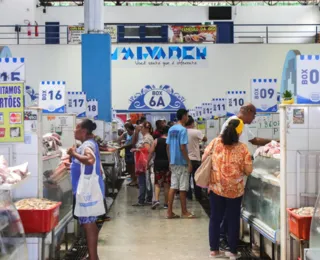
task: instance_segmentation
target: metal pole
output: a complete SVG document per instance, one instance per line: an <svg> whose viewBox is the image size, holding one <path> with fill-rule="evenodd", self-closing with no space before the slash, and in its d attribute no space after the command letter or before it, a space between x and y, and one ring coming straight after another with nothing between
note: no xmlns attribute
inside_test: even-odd
<svg viewBox="0 0 320 260"><path fill-rule="evenodd" d="M268 26L266 26L266 42L268 45L269 42L269 38L268 40L269 35Z"/></svg>
<svg viewBox="0 0 320 260"><path fill-rule="evenodd" d="M318 29L316 24L316 30L315 43L318 43Z"/></svg>
<svg viewBox="0 0 320 260"><path fill-rule="evenodd" d="M286 106L280 106L280 138L281 142L280 143L281 149L280 172L280 188L281 186L280 193L280 224L281 228L280 233L280 247L281 251L280 252L281 255L280 260L286 260L287 248L287 215L286 211L287 207L287 197L286 199L287 191L287 175L286 177L287 169L287 152L286 154L287 146L287 142L286 137L287 131L286 108Z"/></svg>

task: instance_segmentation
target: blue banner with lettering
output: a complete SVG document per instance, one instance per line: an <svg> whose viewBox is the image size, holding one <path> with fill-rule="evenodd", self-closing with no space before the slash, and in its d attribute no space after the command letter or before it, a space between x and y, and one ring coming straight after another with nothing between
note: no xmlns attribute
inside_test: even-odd
<svg viewBox="0 0 320 260"><path fill-rule="evenodd" d="M153 85L147 85L138 93L137 93L129 99L130 104L128 109L131 111L154 111L158 110L170 111L174 111L185 107L184 103L185 99L180 94L175 92L170 86L166 85L161 85L157 87Z"/></svg>

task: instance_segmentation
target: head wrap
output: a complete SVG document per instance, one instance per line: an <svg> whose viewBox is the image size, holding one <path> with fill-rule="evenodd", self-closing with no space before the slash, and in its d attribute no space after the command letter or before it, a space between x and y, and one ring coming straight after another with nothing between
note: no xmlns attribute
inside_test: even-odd
<svg viewBox="0 0 320 260"><path fill-rule="evenodd" d="M240 119L238 119L239 123L239 125L235 128L238 135L242 133L244 125L243 121Z"/></svg>

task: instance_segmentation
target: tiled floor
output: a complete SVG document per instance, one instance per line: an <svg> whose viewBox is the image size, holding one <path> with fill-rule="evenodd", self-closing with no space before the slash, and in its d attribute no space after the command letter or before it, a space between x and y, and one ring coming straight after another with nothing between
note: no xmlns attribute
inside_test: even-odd
<svg viewBox="0 0 320 260"><path fill-rule="evenodd" d="M110 213L112 220L104 225L100 233L99 242L99 253L100 259L115 260L121 259L136 260L198 260L209 259L208 236L208 224L209 220L199 203L194 201L188 203L189 209L199 218L195 219L185 219L169 220L165 219L166 210L160 209L152 211L149 207L137 208L130 206L137 201L138 189L124 186L121 190ZM175 213L180 213L180 201L176 198L175 203L176 208Z"/></svg>

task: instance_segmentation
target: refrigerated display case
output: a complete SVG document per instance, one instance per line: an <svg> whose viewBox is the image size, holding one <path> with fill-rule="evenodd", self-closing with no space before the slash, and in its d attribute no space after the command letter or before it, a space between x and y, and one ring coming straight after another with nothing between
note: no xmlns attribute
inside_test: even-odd
<svg viewBox="0 0 320 260"><path fill-rule="evenodd" d="M305 250L305 254L304 259L307 260L316 260L320 259L320 194L319 194L315 205L314 214L312 220L310 232L310 248Z"/></svg>
<svg viewBox="0 0 320 260"><path fill-rule="evenodd" d="M245 221L256 231L260 234L260 243L262 243L263 238L265 238L273 243L272 253L273 257L275 253L275 247L279 242L280 218L280 182L279 178L280 166L280 159L259 156L255 158L253 165L254 169L252 174L248 177L243 201L242 218Z"/></svg>
<svg viewBox="0 0 320 260"><path fill-rule="evenodd" d="M28 258L26 240L22 223L19 214L12 201L11 194L10 190L0 190L0 260L17 260L15 259L27 260Z"/></svg>

